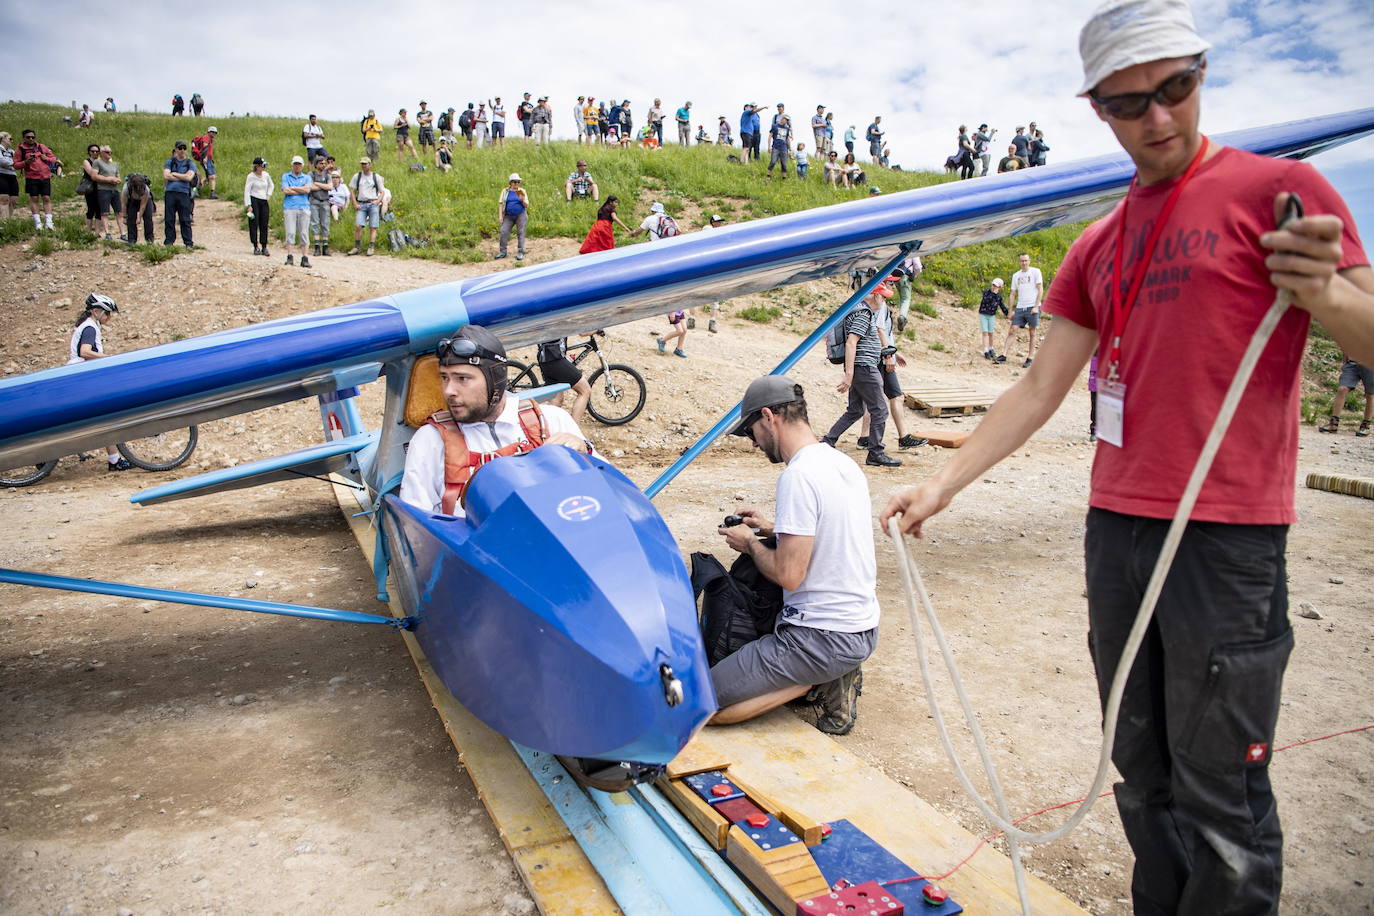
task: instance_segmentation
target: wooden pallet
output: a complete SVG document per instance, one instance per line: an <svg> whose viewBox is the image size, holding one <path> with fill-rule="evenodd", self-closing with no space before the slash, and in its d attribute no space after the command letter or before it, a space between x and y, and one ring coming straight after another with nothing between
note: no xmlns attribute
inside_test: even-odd
<svg viewBox="0 0 1374 916"><path fill-rule="evenodd" d="M983 394L966 387L930 387L914 389L905 392L905 402L908 408L923 412L927 417L934 418L955 415L968 415L986 410L995 400L995 396Z"/></svg>
<svg viewBox="0 0 1374 916"><path fill-rule="evenodd" d="M1309 473L1306 479L1306 487L1369 499L1374 499L1374 479L1331 474Z"/></svg>

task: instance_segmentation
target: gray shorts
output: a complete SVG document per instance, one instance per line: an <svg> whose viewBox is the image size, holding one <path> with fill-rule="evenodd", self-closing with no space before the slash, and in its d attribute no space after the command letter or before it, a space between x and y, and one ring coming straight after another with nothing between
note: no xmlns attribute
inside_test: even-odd
<svg viewBox="0 0 1374 916"><path fill-rule="evenodd" d="M310 213L308 208L283 210L285 234L284 239L286 245L299 244L303 246L308 242L308 229Z"/></svg>
<svg viewBox="0 0 1374 916"><path fill-rule="evenodd" d="M1347 360L1344 364L1340 374L1338 386L1346 388L1353 389L1362 384L1367 397L1374 392L1374 370L1352 360Z"/></svg>
<svg viewBox="0 0 1374 916"><path fill-rule="evenodd" d="M1016 328L1028 327L1031 328L1038 328L1039 324L1039 311L1032 309L1022 309L1018 308L1013 310L1011 321L1011 327Z"/></svg>
<svg viewBox="0 0 1374 916"><path fill-rule="evenodd" d="M783 623L779 623L774 632L749 643L712 667L711 675L719 706L723 708L790 686L825 684L850 672L871 655L876 646L878 628L856 633L845 633Z"/></svg>

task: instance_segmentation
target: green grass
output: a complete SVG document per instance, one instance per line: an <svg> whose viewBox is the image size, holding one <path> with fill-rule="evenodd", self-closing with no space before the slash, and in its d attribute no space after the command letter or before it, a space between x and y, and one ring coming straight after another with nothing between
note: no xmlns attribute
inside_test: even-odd
<svg viewBox="0 0 1374 916"><path fill-rule="evenodd" d="M740 309L736 314L740 317L758 323L768 323L781 316L782 312L779 308L768 306L760 306L756 305Z"/></svg>
<svg viewBox="0 0 1374 916"><path fill-rule="evenodd" d="M1032 265L1040 268L1046 287L1050 285L1069 247L1088 224L1078 223L1069 226L1047 229L1026 235L994 240L921 258L924 269L915 293L920 295L921 285L929 284L955 294L963 308L977 308L993 277L1001 277L1006 283L1019 267L1018 258L1021 253L1030 253Z"/></svg>
<svg viewBox="0 0 1374 916"><path fill-rule="evenodd" d="M503 148L479 150L456 149L454 170L440 174L428 158L426 172L413 172L397 157L392 131L386 130L377 167L394 194L395 227L431 243L427 248L407 251L404 256L458 262L480 259L473 246L497 233L497 196L510 172L520 172L531 198L530 237L583 238L594 219L598 204L588 201L565 202L563 184L578 157L587 159L603 198L613 193L621 198L620 217L632 226L647 216L649 204L658 199L687 232L703 227L713 211L729 220L764 217L861 197L867 189L837 190L824 184L815 170L807 181L764 181L765 165L732 163L727 157L739 151L707 146L658 150L595 148L561 140L541 149L514 138ZM306 118L225 117L197 118L145 113L98 114L93 129L67 128L61 118L72 110L51 104L0 103L0 123L15 136L30 126L66 165L67 177L54 180L54 199L72 198L87 142L109 142L123 174L139 171L150 176L156 196L163 193L162 167L176 139L190 140L213 124L219 130L215 148L220 197L241 201L244 178L254 157L264 156L278 184L293 155L303 155L299 131ZM355 121L323 122L326 148L337 157L345 182L357 171L363 144ZM884 172L880 183L888 193L944 182L943 173ZM333 225L334 245L351 244L353 225L348 219ZM280 191L273 198L273 229L280 229ZM387 124L395 114L380 111L381 120ZM511 120L507 126L519 134L518 122Z"/></svg>
<svg viewBox="0 0 1374 916"><path fill-rule="evenodd" d="M140 251L142 259L150 264L159 264L174 258L182 249L177 246L167 246L151 243L134 246L134 250Z"/></svg>
<svg viewBox="0 0 1374 916"><path fill-rule="evenodd" d="M30 246L30 253L35 256L45 256L50 255L59 249L60 245L55 239L50 236L40 236Z"/></svg>
<svg viewBox="0 0 1374 916"><path fill-rule="evenodd" d="M930 350L938 352L944 352L946 349L945 345L939 341L934 341L929 346Z"/></svg>

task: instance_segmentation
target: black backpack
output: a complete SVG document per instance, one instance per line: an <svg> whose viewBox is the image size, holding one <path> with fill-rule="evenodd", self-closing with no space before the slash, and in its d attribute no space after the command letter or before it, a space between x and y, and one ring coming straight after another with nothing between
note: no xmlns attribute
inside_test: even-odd
<svg viewBox="0 0 1374 916"><path fill-rule="evenodd" d="M745 645L772 631L783 604L783 589L764 576L748 554L740 554L727 572L717 558L708 553L694 552L691 556L691 580L694 592L701 600L699 621L709 665L713 666ZM764 543L775 544L775 539L771 538Z"/></svg>
<svg viewBox="0 0 1374 916"><path fill-rule="evenodd" d="M473 128L474 118L473 111L465 109L459 116L458 121L459 130L467 130Z"/></svg>

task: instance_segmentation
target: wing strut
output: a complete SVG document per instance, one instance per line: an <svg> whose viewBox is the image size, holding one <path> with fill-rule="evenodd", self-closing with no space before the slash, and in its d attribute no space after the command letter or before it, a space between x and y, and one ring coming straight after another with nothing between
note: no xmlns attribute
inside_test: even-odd
<svg viewBox="0 0 1374 916"><path fill-rule="evenodd" d="M29 586L210 607L218 607L236 610L321 620L386 626L398 629L413 629L416 621L413 617L401 618L327 608L231 597L34 573L0 567L0 582Z"/></svg>
<svg viewBox="0 0 1374 916"><path fill-rule="evenodd" d="M768 374L785 374L813 347L823 339L857 304L890 275L897 266L919 247L919 242L903 244L898 254L862 286ZM705 433L676 461L645 489L645 493L651 500L692 462L740 420L741 402L737 402L712 428Z"/></svg>

